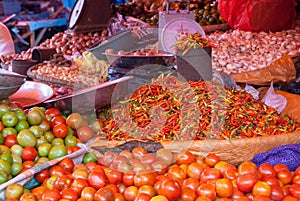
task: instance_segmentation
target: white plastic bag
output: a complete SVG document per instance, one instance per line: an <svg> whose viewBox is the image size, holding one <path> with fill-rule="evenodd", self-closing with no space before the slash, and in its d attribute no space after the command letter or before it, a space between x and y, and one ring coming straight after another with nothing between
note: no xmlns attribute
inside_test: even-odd
<svg viewBox="0 0 300 201"><path fill-rule="evenodd" d="M273 83L272 81L271 84L271 85L264 97L262 98L262 102L263 102L267 105L276 109L276 111L280 114L285 107L286 107L287 103L287 99L283 96L279 94L276 94L274 90Z"/></svg>

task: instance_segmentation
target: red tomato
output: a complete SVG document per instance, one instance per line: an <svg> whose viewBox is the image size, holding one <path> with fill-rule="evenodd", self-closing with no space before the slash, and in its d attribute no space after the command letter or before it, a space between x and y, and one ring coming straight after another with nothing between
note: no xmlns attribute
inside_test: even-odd
<svg viewBox="0 0 300 201"><path fill-rule="evenodd" d="M256 176L252 173L245 173L241 175L236 179L236 182L238 189L245 193L248 192L250 192L257 181L257 180Z"/></svg>
<svg viewBox="0 0 300 201"><path fill-rule="evenodd" d="M80 140L84 143L88 141L94 137L94 134L92 129L88 126L84 126L80 127L77 131L77 134Z"/></svg>
<svg viewBox="0 0 300 201"><path fill-rule="evenodd" d="M156 176L157 176L155 172L149 171L141 171L137 173L136 173L134 177L134 185L137 187L141 187L143 185L151 185L153 186L155 184L156 180Z"/></svg>
<svg viewBox="0 0 300 201"><path fill-rule="evenodd" d="M55 116L55 117L51 119L51 127L53 128L55 125L60 124L66 124L66 121L64 117L60 116Z"/></svg>
<svg viewBox="0 0 300 201"><path fill-rule="evenodd" d="M240 197L236 199L233 200L237 201L251 201L253 200L247 197L243 196L244 197Z"/></svg>
<svg viewBox="0 0 300 201"><path fill-rule="evenodd" d="M30 191L38 198L36 199L41 200L42 198L42 196L44 193L45 192L48 190L45 186L39 186L34 188Z"/></svg>
<svg viewBox="0 0 300 201"><path fill-rule="evenodd" d="M183 181L182 188L186 188L184 187L192 189L193 191L197 191L195 190L199 187L200 183L198 179L190 177L191 178L188 178Z"/></svg>
<svg viewBox="0 0 300 201"><path fill-rule="evenodd" d="M220 179L219 178L216 182L216 192L218 196L218 197L223 198L228 198L232 196L233 194L233 185L231 180L224 178Z"/></svg>
<svg viewBox="0 0 300 201"><path fill-rule="evenodd" d="M49 189L51 190L47 190L42 196L42 200L43 199L51 201L59 201L61 198L60 192L58 190L54 189Z"/></svg>
<svg viewBox="0 0 300 201"><path fill-rule="evenodd" d="M233 199L229 198L219 198L218 201L233 201Z"/></svg>
<svg viewBox="0 0 300 201"><path fill-rule="evenodd" d="M255 175L256 177L258 174L258 167L254 163L250 161L248 161L241 163L238 167L238 171L239 175L242 175L247 173L251 173Z"/></svg>
<svg viewBox="0 0 300 201"><path fill-rule="evenodd" d="M131 152L134 158L139 158L143 155L147 153L148 153L146 149L142 147L137 147L133 148Z"/></svg>
<svg viewBox="0 0 300 201"><path fill-rule="evenodd" d="M229 169L232 169L237 171L237 170L236 166L233 165L229 163L225 163L225 164L221 166L219 170L222 176L224 177L225 172Z"/></svg>
<svg viewBox="0 0 300 201"><path fill-rule="evenodd" d="M125 199L123 195L124 194L119 193L116 193L115 196L115 201L125 201Z"/></svg>
<svg viewBox="0 0 300 201"><path fill-rule="evenodd" d="M196 162L196 158L190 151L186 151L183 153L178 155L180 156L178 157L176 162L178 165L185 164L190 164Z"/></svg>
<svg viewBox="0 0 300 201"><path fill-rule="evenodd" d="M300 166L297 168L296 169L294 172L294 174L295 176L300 175Z"/></svg>
<svg viewBox="0 0 300 201"><path fill-rule="evenodd" d="M143 193L139 193L141 194L138 194L136 198L135 197L134 201L150 201L151 200L151 196L148 196L150 195Z"/></svg>
<svg viewBox="0 0 300 201"><path fill-rule="evenodd" d="M83 198L87 201L92 201L94 200L94 196L96 192L96 190L92 187L86 186L88 187L83 188L83 190L81 192L81 198Z"/></svg>
<svg viewBox="0 0 300 201"><path fill-rule="evenodd" d="M77 129L82 125L83 121L82 116L78 113L73 113L69 115L66 120L67 125L71 127L73 129Z"/></svg>
<svg viewBox="0 0 300 201"><path fill-rule="evenodd" d="M269 175L274 176L275 178L276 174L274 167L270 164L268 163L263 163L265 164L261 164L259 168L259 172L261 173L262 177Z"/></svg>
<svg viewBox="0 0 300 201"><path fill-rule="evenodd" d="M97 165L96 162L89 161L91 162L88 162L85 164L88 169L90 170L94 169Z"/></svg>
<svg viewBox="0 0 300 201"><path fill-rule="evenodd" d="M296 184L292 184L291 186L290 184L289 190L290 194L294 197L298 199L300 199L300 185Z"/></svg>
<svg viewBox="0 0 300 201"><path fill-rule="evenodd" d="M262 181L258 181L253 187L252 192L253 196L257 196L260 195L265 196L269 198L271 195L271 186L267 183Z"/></svg>
<svg viewBox="0 0 300 201"><path fill-rule="evenodd" d="M136 197L138 193L138 188L135 186L130 186L126 188L123 194L124 197L126 201L134 201L134 200Z"/></svg>
<svg viewBox="0 0 300 201"><path fill-rule="evenodd" d="M237 169L231 168L227 168L229 169L225 170L224 174L223 172L223 177L228 179L231 180L236 180L238 176L238 172Z"/></svg>
<svg viewBox="0 0 300 201"><path fill-rule="evenodd" d="M60 123L62 124L58 124L54 126L52 130L53 130L53 134L54 134L56 138L63 138L67 136L68 132L68 126L66 124Z"/></svg>
<svg viewBox="0 0 300 201"><path fill-rule="evenodd" d="M122 178L122 182L126 187L134 185L134 177L136 173L133 171L126 171L128 172L124 172Z"/></svg>
<svg viewBox="0 0 300 201"><path fill-rule="evenodd" d="M284 164L282 164L278 163L280 164L275 164L273 168L274 168L275 172L277 173L282 170L287 170L288 171L289 170L287 166Z"/></svg>
<svg viewBox="0 0 300 201"><path fill-rule="evenodd" d="M215 154L209 153L206 157L205 155L204 162L210 166L211 167L213 167L220 161L219 157Z"/></svg>
<svg viewBox="0 0 300 201"><path fill-rule="evenodd" d="M57 165L53 165L55 166L51 166L49 169L49 175L50 177L54 175L56 175L61 176L65 174L65 172L62 167L61 167Z"/></svg>
<svg viewBox="0 0 300 201"><path fill-rule="evenodd" d="M4 145L10 148L14 145L17 144L18 144L17 139L17 135L13 134L8 134L10 135L5 136L4 141Z"/></svg>
<svg viewBox="0 0 300 201"><path fill-rule="evenodd" d="M210 184L201 184L196 191L196 195L198 196L202 196L207 197L211 200L212 200L212 201L216 199L216 192L214 186Z"/></svg>
<svg viewBox="0 0 300 201"><path fill-rule="evenodd" d="M138 194L142 193L147 194L151 197L155 196L156 194L156 192L153 186L154 185L144 185L138 188Z"/></svg>
<svg viewBox="0 0 300 201"><path fill-rule="evenodd" d="M50 108L45 111L45 115L47 115L53 118L53 117L58 116L60 116L61 113L60 112L57 108Z"/></svg>
<svg viewBox="0 0 300 201"><path fill-rule="evenodd" d="M35 174L35 178L38 182L43 183L44 180L49 177L49 170L48 169L44 169L39 172Z"/></svg>
<svg viewBox="0 0 300 201"><path fill-rule="evenodd" d="M201 196L197 197L198 198L194 201L213 201L209 198L204 196Z"/></svg>
<svg viewBox="0 0 300 201"><path fill-rule="evenodd" d="M22 159L26 161L34 161L34 160L36 157L38 153L37 153L36 149L30 146L29 147L25 147L22 151Z"/></svg>
<svg viewBox="0 0 300 201"><path fill-rule="evenodd" d="M277 176L278 180L282 182L285 185L290 184L292 182L293 178L293 177L292 173L288 170L281 170L277 172Z"/></svg>
<svg viewBox="0 0 300 201"><path fill-rule="evenodd" d="M94 170L96 169L92 170L90 174L88 176L88 182L89 186L90 186L96 189L97 190L98 190L106 185L106 178L104 173L96 170Z"/></svg>
<svg viewBox="0 0 300 201"><path fill-rule="evenodd" d="M268 176L263 176L262 181L264 181L268 183L270 185L275 185L280 186L280 181L275 177L271 175L266 175Z"/></svg>
<svg viewBox="0 0 300 201"><path fill-rule="evenodd" d="M105 175L108 181L108 183L113 184L118 184L122 182L122 173L118 171L113 169L109 169L109 170L105 172Z"/></svg>
<svg viewBox="0 0 300 201"><path fill-rule="evenodd" d="M78 195L76 191L71 188L66 188L61 191L61 195L62 199L66 199L70 201L77 201L78 199Z"/></svg>
<svg viewBox="0 0 300 201"><path fill-rule="evenodd" d="M298 201L300 200L292 196L288 195L281 201Z"/></svg>
<svg viewBox="0 0 300 201"><path fill-rule="evenodd" d="M65 158L59 162L58 165L59 166L63 168L61 169L65 170L63 171L69 174L71 174L72 173L75 166L75 165L72 159L68 158Z"/></svg>
<svg viewBox="0 0 300 201"><path fill-rule="evenodd" d="M196 199L196 195L195 191L191 190L193 189L187 188L182 188L182 193L180 199L182 201L194 201Z"/></svg>
<svg viewBox="0 0 300 201"><path fill-rule="evenodd" d="M270 185L271 187L271 197L270 195L271 200L275 201L279 201L283 200L284 196L283 190L277 185Z"/></svg>
<svg viewBox="0 0 300 201"><path fill-rule="evenodd" d="M297 184L300 185L300 175L295 175L295 173L292 181L293 184Z"/></svg>
<svg viewBox="0 0 300 201"><path fill-rule="evenodd" d="M200 164L195 162L193 163L192 163L188 166L187 171L187 176L191 178L194 178L199 179L201 174L204 169L204 167Z"/></svg>
<svg viewBox="0 0 300 201"><path fill-rule="evenodd" d="M34 161L25 161L21 164L23 165L23 170L29 169L33 167L35 165Z"/></svg>
<svg viewBox="0 0 300 201"><path fill-rule="evenodd" d="M237 188L234 188L233 191L232 197L233 199L237 199L243 197L245 197L244 193Z"/></svg>
<svg viewBox="0 0 300 201"><path fill-rule="evenodd" d="M221 177L220 171L216 169L212 168L205 168L201 174L200 179L200 183L205 183L210 180L214 180L222 178Z"/></svg>
<svg viewBox="0 0 300 201"><path fill-rule="evenodd" d="M187 176L185 171L177 165L175 165L177 164L173 165L169 167L167 172L167 176L172 179L179 183L181 186L183 182L186 178L186 176Z"/></svg>
<svg viewBox="0 0 300 201"><path fill-rule="evenodd" d="M72 182L71 178L69 176L65 175L60 175L62 176L59 176L56 180L53 185L53 189L54 188L60 191L66 188L69 188L71 186Z"/></svg>
<svg viewBox="0 0 300 201"><path fill-rule="evenodd" d="M269 197L262 195L258 195L253 197L253 201L272 201Z"/></svg>
<svg viewBox="0 0 300 201"><path fill-rule="evenodd" d="M84 188L89 186L88 182L86 182L88 181L82 178L77 178L75 179L74 179L72 183L70 188L71 188L76 192L78 196L81 195L82 191Z"/></svg>
<svg viewBox="0 0 300 201"><path fill-rule="evenodd" d="M163 195L169 199L169 201L173 201L179 199L182 193L180 186L173 180L171 179L165 179L167 180L162 180L161 184L158 189L158 195Z"/></svg>

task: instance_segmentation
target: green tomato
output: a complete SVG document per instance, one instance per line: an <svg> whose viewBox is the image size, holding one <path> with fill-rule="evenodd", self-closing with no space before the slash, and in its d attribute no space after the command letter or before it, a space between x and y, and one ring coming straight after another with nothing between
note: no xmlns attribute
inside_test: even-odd
<svg viewBox="0 0 300 201"><path fill-rule="evenodd" d="M36 137L37 138L41 137L43 135L43 131L39 126L35 125L36 126L32 126L28 129L32 131L32 132Z"/></svg>
<svg viewBox="0 0 300 201"><path fill-rule="evenodd" d="M21 131L20 131L18 135L17 134L17 139L18 145L19 143L22 147L26 147L30 146L35 147L35 146L37 142L37 140L34 134L29 129L25 129Z"/></svg>
<svg viewBox="0 0 300 201"><path fill-rule="evenodd" d="M54 138L51 142L51 143L53 146L60 145L64 145L64 139L60 138Z"/></svg>
<svg viewBox="0 0 300 201"><path fill-rule="evenodd" d="M87 152L89 153L85 153L83 159L83 164L85 164L89 162L97 162L97 158L95 154L91 152Z"/></svg>
<svg viewBox="0 0 300 201"><path fill-rule="evenodd" d="M0 159L4 160L8 162L9 162L10 166L13 162L13 159L10 153L4 153L0 155Z"/></svg>
<svg viewBox="0 0 300 201"><path fill-rule="evenodd" d="M37 148L42 144L47 143L48 143L48 141L45 136L41 136L41 137L37 139L36 149Z"/></svg>
<svg viewBox="0 0 300 201"><path fill-rule="evenodd" d="M47 157L51 148L52 148L52 145L49 143L45 143L41 144L38 148L38 155L42 157Z"/></svg>
<svg viewBox="0 0 300 201"><path fill-rule="evenodd" d="M49 158L47 157L39 157L36 161L36 165L43 164L49 161Z"/></svg>
<svg viewBox="0 0 300 201"><path fill-rule="evenodd" d="M20 155L14 154L10 154L12 155L13 163L21 163L22 164L23 160L22 162L22 157Z"/></svg>
<svg viewBox="0 0 300 201"><path fill-rule="evenodd" d="M67 146L71 146L72 147L77 145L77 138L75 136L71 135L67 135L64 139L64 144Z"/></svg>
<svg viewBox="0 0 300 201"><path fill-rule="evenodd" d="M44 135L48 142L50 142L55 138L54 134L50 131L46 132L45 131Z"/></svg>
<svg viewBox="0 0 300 201"><path fill-rule="evenodd" d="M2 184L8 181L9 180L7 175L4 171L0 171L0 184Z"/></svg>
<svg viewBox="0 0 300 201"><path fill-rule="evenodd" d="M24 120L26 121L27 119L26 115L24 111L20 109L16 109L13 111L17 116L19 121Z"/></svg>
<svg viewBox="0 0 300 201"><path fill-rule="evenodd" d="M13 112L9 111L5 113L4 114L2 117L2 122L4 126L9 127L13 127L17 124L18 120L18 116Z"/></svg>
<svg viewBox="0 0 300 201"><path fill-rule="evenodd" d="M42 112L40 112L37 110L30 110L27 114L27 119L30 125L38 125L43 121L43 117L41 113Z"/></svg>
<svg viewBox="0 0 300 201"><path fill-rule="evenodd" d="M10 154L11 152L10 148L4 145L0 145L0 154L2 154L6 153Z"/></svg>
<svg viewBox="0 0 300 201"><path fill-rule="evenodd" d="M0 159L0 170L4 171L7 175L10 175L11 173L11 164L9 162L2 159Z"/></svg>
<svg viewBox="0 0 300 201"><path fill-rule="evenodd" d="M11 170L12 168L11 174L12 176L16 176L23 170L23 166L22 163L12 163Z"/></svg>
<svg viewBox="0 0 300 201"><path fill-rule="evenodd" d="M29 127L29 125L27 121L25 120L19 120L17 124L15 126L16 131L19 132L22 130L30 128Z"/></svg>
<svg viewBox="0 0 300 201"><path fill-rule="evenodd" d="M12 154L16 154L17 155L22 156L23 147L22 146L18 144L14 144L10 149Z"/></svg>
<svg viewBox="0 0 300 201"><path fill-rule="evenodd" d="M22 195L24 192L24 187L21 185L17 183L13 183L13 184L8 185L6 189L5 190L5 195L6 199L10 198L14 198L18 200L19 200Z"/></svg>
<svg viewBox="0 0 300 201"><path fill-rule="evenodd" d="M13 134L17 135L16 134L18 133L16 129L15 128L7 127L8 128L4 128L2 132L4 138L5 137L8 135Z"/></svg>
<svg viewBox="0 0 300 201"><path fill-rule="evenodd" d="M67 155L67 150L65 146L63 145L55 145L57 146L53 146L50 150L48 156L49 159L51 160L62 157L66 155Z"/></svg>
<svg viewBox="0 0 300 201"><path fill-rule="evenodd" d="M8 105L1 103L0 106L0 119L1 121L3 116L6 112L10 111L10 109Z"/></svg>

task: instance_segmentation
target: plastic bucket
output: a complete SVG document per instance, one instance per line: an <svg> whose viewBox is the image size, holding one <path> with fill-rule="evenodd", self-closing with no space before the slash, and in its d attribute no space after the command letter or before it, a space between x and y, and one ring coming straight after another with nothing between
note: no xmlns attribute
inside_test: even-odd
<svg viewBox="0 0 300 201"><path fill-rule="evenodd" d="M22 75L26 75L27 77L27 70L32 66L37 64L39 62L35 60L12 60L11 64L12 66L12 71Z"/></svg>
<svg viewBox="0 0 300 201"><path fill-rule="evenodd" d="M57 53L55 48L34 48L32 52L32 58L33 60L37 60L39 63L45 61L45 60L49 60L54 57L52 56Z"/></svg>

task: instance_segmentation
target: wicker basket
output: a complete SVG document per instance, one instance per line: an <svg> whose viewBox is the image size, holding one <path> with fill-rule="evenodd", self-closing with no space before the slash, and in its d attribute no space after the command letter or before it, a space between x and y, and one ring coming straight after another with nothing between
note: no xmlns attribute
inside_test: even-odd
<svg viewBox="0 0 300 201"><path fill-rule="evenodd" d="M300 143L300 133L288 133L279 135L251 138L238 139L230 140L206 140L184 141L173 141L151 142L133 141L135 140L124 142L126 141L109 141L98 138L91 145L92 149L102 152L108 149L118 151L125 149L131 150L132 148L137 146L141 146L145 148L149 151L155 152L159 148L163 147L170 150L175 153L179 153L183 151L188 150L192 152L193 154L204 157L209 153L214 153L220 157L220 159L231 163L237 165L245 161L251 160L254 156L256 154L268 151L278 146L289 144L295 144Z"/></svg>
<svg viewBox="0 0 300 201"><path fill-rule="evenodd" d="M27 72L27 76L34 80L35 81L42 82L50 85L54 85L58 87L65 86L71 88L73 88L75 85L75 83L70 82L63 80L51 77L46 76L33 73L33 70L37 69L41 64L37 64L37 65L30 67Z"/></svg>

